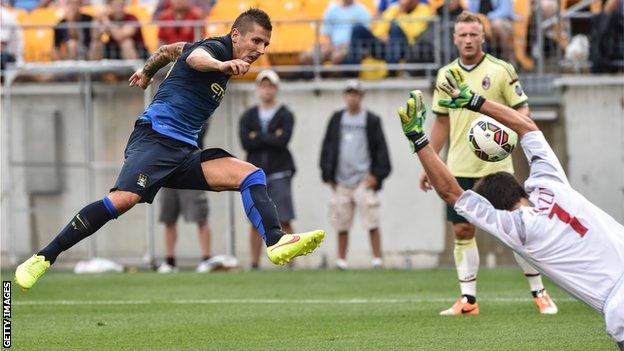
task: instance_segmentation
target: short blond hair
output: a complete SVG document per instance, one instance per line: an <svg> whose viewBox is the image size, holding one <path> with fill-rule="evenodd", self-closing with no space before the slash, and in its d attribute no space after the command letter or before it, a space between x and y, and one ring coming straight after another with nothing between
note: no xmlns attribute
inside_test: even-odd
<svg viewBox="0 0 624 351"><path fill-rule="evenodd" d="M482 27L484 25L483 24L479 17L475 14L469 11L463 11L462 13L458 15L455 21L455 24L462 23L476 23L474 22L481 24Z"/></svg>

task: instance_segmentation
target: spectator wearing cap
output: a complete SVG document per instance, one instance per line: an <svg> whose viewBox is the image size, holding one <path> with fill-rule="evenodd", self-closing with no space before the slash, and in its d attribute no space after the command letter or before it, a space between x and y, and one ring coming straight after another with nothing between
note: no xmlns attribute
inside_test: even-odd
<svg viewBox="0 0 624 351"><path fill-rule="evenodd" d="M295 217L291 188L291 181L295 171L295 165L288 144L292 135L294 124L294 117L292 112L284 105L278 103L277 99L280 81L279 76L274 71L266 69L260 72L256 79L259 104L250 108L240 117L239 128L239 135L242 146L247 153L247 161L264 170L267 176L267 191L275 203L283 231L287 233L293 233L291 222ZM255 228L250 226L251 264L252 269L258 269L260 254L263 244Z"/></svg>
<svg viewBox="0 0 624 351"><path fill-rule="evenodd" d="M331 186L332 196L330 203L330 220L338 235L338 258L336 262L337 269L348 269L346 258L349 231L353 221L355 207L357 208L363 227L369 231L373 255L372 266L376 268L383 266L380 232L380 204L378 193L384 180L391 172L390 160L380 118L363 107L362 103L364 96L360 81L353 80L348 82L344 91L345 107L333 113L328 124L322 146L320 164L323 181Z"/></svg>

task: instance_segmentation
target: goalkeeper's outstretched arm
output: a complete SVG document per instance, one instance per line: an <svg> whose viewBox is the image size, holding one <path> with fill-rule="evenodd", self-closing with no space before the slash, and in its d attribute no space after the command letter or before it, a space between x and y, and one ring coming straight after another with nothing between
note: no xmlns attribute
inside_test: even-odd
<svg viewBox="0 0 624 351"><path fill-rule="evenodd" d="M401 107L399 113L403 131L408 140L413 151L417 153L419 159L429 179L429 181L439 195L444 201L453 206L463 191L444 163L441 160L430 144L423 128L426 117L426 108L423 100L421 91L415 90L410 93L410 97L407 101L405 108Z"/></svg>
<svg viewBox="0 0 624 351"><path fill-rule="evenodd" d="M464 191L459 185L455 178L430 145L428 145L417 151L417 155L428 177L430 183L434 188L442 200L452 206L453 206Z"/></svg>

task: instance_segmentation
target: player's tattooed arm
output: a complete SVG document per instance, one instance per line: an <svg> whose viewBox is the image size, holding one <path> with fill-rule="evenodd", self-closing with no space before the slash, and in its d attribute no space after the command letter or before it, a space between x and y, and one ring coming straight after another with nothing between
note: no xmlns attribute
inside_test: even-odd
<svg viewBox="0 0 624 351"><path fill-rule="evenodd" d="M136 71L129 79L129 86L138 86L145 90L151 82L153 77L160 69L168 64L177 60L182 53L185 42L178 42L176 43L162 46L147 59L143 68Z"/></svg>
<svg viewBox="0 0 624 351"><path fill-rule="evenodd" d="M162 46L147 59L143 68L143 70L150 78L154 76L156 72L168 64L177 60L182 53L185 42L178 42L176 43Z"/></svg>

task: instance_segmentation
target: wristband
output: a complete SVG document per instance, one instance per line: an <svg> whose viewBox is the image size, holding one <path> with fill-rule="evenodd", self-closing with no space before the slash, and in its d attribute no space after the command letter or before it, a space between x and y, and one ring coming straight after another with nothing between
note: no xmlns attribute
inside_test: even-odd
<svg viewBox="0 0 624 351"><path fill-rule="evenodd" d="M413 146L413 152L417 152L429 144L429 141L426 134L423 132L410 132L405 134L408 139L409 139Z"/></svg>
<svg viewBox="0 0 624 351"><path fill-rule="evenodd" d="M486 99L479 95L480 94L473 93L473 95L469 102L466 106L466 108L472 111L479 112L480 109L486 100Z"/></svg>

